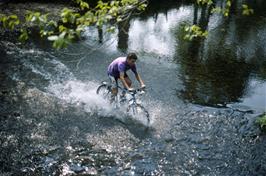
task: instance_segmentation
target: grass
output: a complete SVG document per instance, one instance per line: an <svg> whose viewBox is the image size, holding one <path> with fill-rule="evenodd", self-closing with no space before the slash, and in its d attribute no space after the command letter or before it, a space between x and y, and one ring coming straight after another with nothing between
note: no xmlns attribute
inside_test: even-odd
<svg viewBox="0 0 266 176"><path fill-rule="evenodd" d="M260 126L262 130L266 131L266 114L265 114L261 116L257 119L257 122Z"/></svg>

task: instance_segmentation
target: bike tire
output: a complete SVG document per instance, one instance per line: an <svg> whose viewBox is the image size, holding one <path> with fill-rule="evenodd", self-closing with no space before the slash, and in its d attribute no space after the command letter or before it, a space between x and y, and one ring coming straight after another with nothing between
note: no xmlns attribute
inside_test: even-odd
<svg viewBox="0 0 266 176"><path fill-rule="evenodd" d="M147 123L149 126L150 122L150 116L148 112L142 105L138 104L135 105L134 103L133 105L129 105L127 109L127 113L128 113L134 117L134 116L137 117L135 116L142 118L146 118ZM139 119L142 120L144 119Z"/></svg>
<svg viewBox="0 0 266 176"><path fill-rule="evenodd" d="M111 92L108 85L104 84L101 85L97 88L96 93L101 96L105 99L110 100L111 98Z"/></svg>

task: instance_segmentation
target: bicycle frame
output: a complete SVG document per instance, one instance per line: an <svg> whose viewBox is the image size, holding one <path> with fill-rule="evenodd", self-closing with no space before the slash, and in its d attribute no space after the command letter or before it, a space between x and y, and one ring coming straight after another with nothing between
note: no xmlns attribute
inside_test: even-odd
<svg viewBox="0 0 266 176"><path fill-rule="evenodd" d="M105 81L104 81L101 83L108 86L108 90L111 91L111 84ZM117 84L117 88L121 90L125 90L123 88L118 85Z"/></svg>
<svg viewBox="0 0 266 176"><path fill-rule="evenodd" d="M138 92L142 91L141 89L137 89L132 92L130 92L121 87L122 86L117 85L117 89L121 91L121 92L124 91L128 94L130 94L132 97L128 100L129 104L133 104L135 105L137 104L136 95ZM110 91L112 91L111 88L111 84L105 81L104 81L101 83L107 85L108 89L108 91L112 92ZM116 96L117 96L120 94L118 93ZM121 103L121 102L122 101L118 102ZM132 103L129 102L133 101L132 102Z"/></svg>
<svg viewBox="0 0 266 176"><path fill-rule="evenodd" d="M137 104L136 94L140 91L142 90L138 89L136 90L135 90L132 92L128 92L128 95L129 93L132 97L128 100L129 102L132 101L131 105L132 104Z"/></svg>

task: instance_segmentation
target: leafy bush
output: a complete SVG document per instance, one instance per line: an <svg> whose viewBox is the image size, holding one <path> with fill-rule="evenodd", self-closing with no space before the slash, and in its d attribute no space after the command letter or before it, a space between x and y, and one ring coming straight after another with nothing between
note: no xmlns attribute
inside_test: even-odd
<svg viewBox="0 0 266 176"><path fill-rule="evenodd" d="M257 119L257 122L260 126L262 130L266 131L266 114L265 114L261 116Z"/></svg>

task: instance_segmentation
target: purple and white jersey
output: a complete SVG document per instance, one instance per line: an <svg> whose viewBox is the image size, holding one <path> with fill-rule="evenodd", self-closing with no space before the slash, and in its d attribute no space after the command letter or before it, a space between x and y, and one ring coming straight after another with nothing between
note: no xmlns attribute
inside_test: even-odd
<svg viewBox="0 0 266 176"><path fill-rule="evenodd" d="M135 66L135 64L131 66L126 62L126 57L120 57L116 59L108 66L108 75L110 75L116 78L116 79L120 77L120 72L122 72L126 73L126 71L130 69L136 74L137 74L136 64Z"/></svg>

